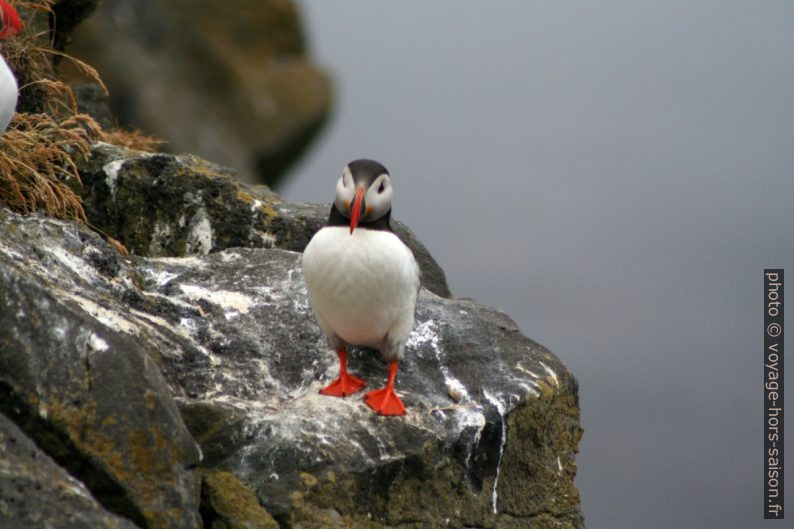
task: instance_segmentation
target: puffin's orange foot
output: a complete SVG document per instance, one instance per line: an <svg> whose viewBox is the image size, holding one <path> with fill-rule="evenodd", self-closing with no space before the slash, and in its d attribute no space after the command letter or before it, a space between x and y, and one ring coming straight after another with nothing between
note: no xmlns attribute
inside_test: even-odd
<svg viewBox="0 0 794 529"><path fill-rule="evenodd" d="M382 415L405 415L405 408L402 402L392 387L387 386L367 393L364 398L367 404L376 412Z"/></svg>
<svg viewBox="0 0 794 529"><path fill-rule="evenodd" d="M346 373L342 373L339 377L324 388L320 390L320 393L324 395L343 397L354 394L362 389L366 384L364 380Z"/></svg>

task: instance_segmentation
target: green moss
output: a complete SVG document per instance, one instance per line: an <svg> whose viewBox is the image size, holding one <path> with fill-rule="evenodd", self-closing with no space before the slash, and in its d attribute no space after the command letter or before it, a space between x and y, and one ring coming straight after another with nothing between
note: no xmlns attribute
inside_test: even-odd
<svg viewBox="0 0 794 529"><path fill-rule="evenodd" d="M204 471L203 475L201 509L204 520L205 529L278 529L279 525L273 518L259 503L255 494L230 472L222 471Z"/></svg>
<svg viewBox="0 0 794 529"><path fill-rule="evenodd" d="M473 486L463 465L443 447L427 441L414 456L378 467L374 472L346 472L340 469L302 472L289 498L291 505L283 523L290 528L325 527L427 529L435 527L497 529L523 528L540 529L575 529L584 526L579 509L579 494L573 482L576 471L574 457L581 437L576 382L569 374L563 373L560 379L549 377L542 385L541 396L530 396L507 416L507 441L502 455L497 486L497 513L492 512L495 476L484 477L481 487Z"/></svg>
<svg viewBox="0 0 794 529"><path fill-rule="evenodd" d="M528 400L508 416L508 439L502 461L498 488L499 510L517 517L534 517L544 513L556 519L566 518L579 511L579 492L573 482L576 471L575 457L582 431L579 425L578 398L574 380L567 374L563 380L557 381L561 387L549 394L543 391L540 397ZM577 527L573 524L564 527Z"/></svg>

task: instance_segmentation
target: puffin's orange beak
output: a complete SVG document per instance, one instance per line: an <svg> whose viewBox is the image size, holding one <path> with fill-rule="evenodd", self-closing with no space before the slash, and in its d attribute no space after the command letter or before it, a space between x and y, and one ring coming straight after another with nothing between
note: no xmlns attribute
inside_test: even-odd
<svg viewBox="0 0 794 529"><path fill-rule="evenodd" d="M350 221L350 234L352 234L357 225L359 221L363 199L364 191L364 187L359 187L356 192L354 202L351 210Z"/></svg>
<svg viewBox="0 0 794 529"><path fill-rule="evenodd" d="M19 16L14 7L4 1L0 1L0 40L20 33L22 29L22 23Z"/></svg>

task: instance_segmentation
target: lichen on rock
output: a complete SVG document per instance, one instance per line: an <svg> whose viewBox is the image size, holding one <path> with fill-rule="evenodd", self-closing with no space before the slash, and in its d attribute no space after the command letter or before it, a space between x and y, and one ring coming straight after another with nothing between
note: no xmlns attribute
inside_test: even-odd
<svg viewBox="0 0 794 529"><path fill-rule="evenodd" d="M135 151L104 143L94 146L91 158L80 167L83 184L82 198L84 207L93 225L120 241L134 254L152 257L175 257L220 251L229 248L278 248L302 252L313 234L325 224L331 205L292 203L283 201L266 186L253 186L237 181L235 171L191 155L152 154ZM422 269L423 286L445 298L451 295L443 270L424 246L405 225L398 221L393 221L397 233L413 251Z"/></svg>
<svg viewBox="0 0 794 529"><path fill-rule="evenodd" d="M38 215L23 217L0 209L0 315L0 412L18 424L22 430L57 462L88 487L104 507L135 522L153 527L193 527L197 521L197 483L191 469L199 460L199 450L186 429L174 401L154 360L153 344L137 341L138 323L123 303L124 292L134 288L133 271L121 264L121 258L102 239L78 224L55 221Z"/></svg>
<svg viewBox="0 0 794 529"><path fill-rule="evenodd" d="M577 382L554 354L521 334L514 322L499 310L451 295L439 267L417 240L401 227L400 235L419 256L427 280L418 297L415 327L407 343L396 387L408 408L406 417L375 416L358 395L342 399L322 396L317 391L336 374L336 361L315 321L302 277L300 251L325 217L328 207L286 203L267 189L238 183L232 171L189 155L147 154L99 143L82 169L85 210L91 222L126 244L134 254L126 257L81 224L0 210L0 397L0 411L68 473L83 483L104 510L145 527L245 527L247 523L281 527L428 528L584 527L573 476L580 433ZM355 347L349 354L350 369L376 387L386 379L386 366L374 351Z"/></svg>
<svg viewBox="0 0 794 529"><path fill-rule="evenodd" d="M224 471L205 471L203 475L202 498L202 511L205 529L279 529L279 525L273 518L260 504L255 494L230 472Z"/></svg>

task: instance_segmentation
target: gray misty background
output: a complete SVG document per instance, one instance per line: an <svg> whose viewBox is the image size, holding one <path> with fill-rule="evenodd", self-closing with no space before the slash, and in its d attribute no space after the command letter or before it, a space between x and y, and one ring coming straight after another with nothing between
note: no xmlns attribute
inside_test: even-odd
<svg viewBox="0 0 794 529"><path fill-rule="evenodd" d="M763 521L762 484L763 268L788 267L789 297L794 295L794 2L682 1L635 2L480 1L301 2L313 54L335 77L336 105L329 127L280 192L290 200L330 203L341 167L356 157L373 157L389 167L395 183L395 216L408 224L445 268L453 292L502 308L516 320L525 334L553 350L579 379L583 433L577 479L588 528L781 528L786 522ZM788 480L789 519L794 517L794 482ZM786 436L790 462L794 457L793 425ZM789 418L794 411L789 383Z"/></svg>

